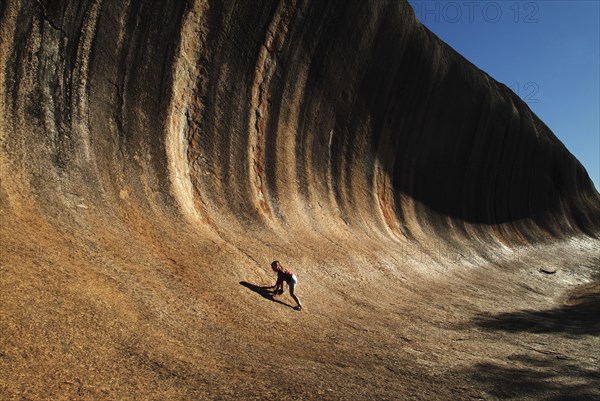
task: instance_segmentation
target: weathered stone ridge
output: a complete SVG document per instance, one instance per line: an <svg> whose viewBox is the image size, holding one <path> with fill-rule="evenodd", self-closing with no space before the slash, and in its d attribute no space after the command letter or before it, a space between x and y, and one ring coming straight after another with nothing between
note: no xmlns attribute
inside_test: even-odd
<svg viewBox="0 0 600 401"><path fill-rule="evenodd" d="M598 195L582 167L516 95L456 54L417 22L408 4L393 2L316 4L302 1L262 2L254 8L235 2L150 3L42 2L5 3L3 11L3 97L5 164L38 191L45 191L43 182L85 190L93 198L127 192L143 210L156 201L153 210L180 211L204 224L233 216L244 224L254 220L267 225L294 219L295 226L326 217L330 224L352 224L354 230L363 230L365 221L378 230L409 239L413 229L447 230L448 219L469 224L506 227L534 242L549 236L578 232L597 233ZM56 199L63 193L53 185L43 199ZM13 162L26 159L25 166Z"/></svg>
<svg viewBox="0 0 600 401"><path fill-rule="evenodd" d="M460 350L445 340L463 341L466 321L485 331L497 324L481 317L493 312L506 318L509 310L549 307L571 286L590 282L599 274L600 196L580 163L513 91L478 69L420 24L406 1L226 0L149 1L63 0L7 0L0 3L0 207L2 242L2 340L0 398L193 399L249 397L274 398L284 388L292 399L401 398L400 393L428 399L456 399L458 385L484 390L467 395L501 397L464 371L506 357L501 346L484 350L470 343ZM239 284L271 282L269 264L274 258L300 272L299 294L310 310L292 323L287 310L278 309ZM580 358L592 341L587 337L578 345L567 341L560 352L572 352L580 368L598 375ZM516 353L516 344L538 344L534 333L532 338L488 337ZM579 331L566 324L564 332L573 335L598 335L596 320ZM275 350L284 355L280 366L255 360ZM570 396L598 396L597 391L566 386ZM541 362L534 366L567 372L573 365L551 366ZM556 282L539 275L540 265L552 272ZM299 377L300 386L290 389L287 381ZM316 370L302 373L296 361ZM322 382L341 392L329 394ZM429 390L432 380L442 387ZM234 384L241 392L227 393Z"/></svg>

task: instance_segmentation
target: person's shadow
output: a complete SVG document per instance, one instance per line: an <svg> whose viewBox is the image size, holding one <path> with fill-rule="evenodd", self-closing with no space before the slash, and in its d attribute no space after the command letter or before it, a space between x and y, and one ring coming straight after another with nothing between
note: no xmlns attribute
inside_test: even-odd
<svg viewBox="0 0 600 401"><path fill-rule="evenodd" d="M240 285L241 285L262 296L262 297L271 301L277 303L293 308L293 306L274 298L274 292L267 287L258 286L241 280Z"/></svg>

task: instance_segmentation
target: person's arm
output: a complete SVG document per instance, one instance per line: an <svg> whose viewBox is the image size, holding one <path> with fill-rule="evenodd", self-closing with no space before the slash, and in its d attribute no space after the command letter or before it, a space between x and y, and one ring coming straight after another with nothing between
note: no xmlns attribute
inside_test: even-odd
<svg viewBox="0 0 600 401"><path fill-rule="evenodd" d="M278 272L277 275L277 280L274 286L273 287L275 293L277 293L279 289L283 289L283 275Z"/></svg>

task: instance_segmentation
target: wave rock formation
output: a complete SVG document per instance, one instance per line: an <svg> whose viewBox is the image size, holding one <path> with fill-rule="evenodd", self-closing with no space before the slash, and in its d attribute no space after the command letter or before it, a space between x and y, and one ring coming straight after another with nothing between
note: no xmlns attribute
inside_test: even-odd
<svg viewBox="0 0 600 401"><path fill-rule="evenodd" d="M579 399L598 397L598 359L589 353L598 348L599 320L588 318L589 296L568 292L599 278L600 197L583 167L518 96L464 59L420 24L406 1L196 0L181 1L9 0L0 3L0 184L2 320L2 399L153 399L264 398L366 399L575 396ZM275 281L268 264L276 258L300 276L297 290L307 310L294 314L285 295L270 303L260 287Z"/></svg>

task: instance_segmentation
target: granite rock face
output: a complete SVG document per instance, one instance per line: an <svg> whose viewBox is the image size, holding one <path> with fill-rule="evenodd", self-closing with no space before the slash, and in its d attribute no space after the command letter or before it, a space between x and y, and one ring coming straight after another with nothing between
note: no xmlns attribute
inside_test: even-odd
<svg viewBox="0 0 600 401"><path fill-rule="evenodd" d="M222 341L218 330L251 330L242 322L218 316L236 316L233 300L222 300L217 293L232 290L220 273L235 277L234 293L247 303L257 301L251 292L237 288L237 280L269 280L269 261L278 258L298 267L312 287L304 297L317 298L339 283L373 285L381 280L412 290L462 263L479 266L496 262L519 249L538 250L575 237L595 245L600 232L600 197L583 167L513 91L476 68L421 25L405 1L201 1L7 0L0 5L0 128L2 181L0 187L5 286L15 286L13 296L4 303L4 347L16 370L27 365L13 350L51 338L56 344L83 344L89 349L77 359L101 350L108 356L79 373L91 383L106 383L109 371L120 363L149 381L138 393L171 397L214 395L217 387L198 377L220 378L226 364L212 350L193 345ZM69 394L75 390L50 386L42 373L31 380L30 396ZM573 247L535 257L555 262L599 253ZM47 367L63 366L68 351L30 350ZM187 354L204 356L209 370L181 375ZM54 338L52 316L74 316L73 330ZM135 387L117 367L115 389ZM17 373L7 376L6 394L17 394ZM165 348L163 335L195 349ZM187 333L189 325L202 326L207 340ZM35 328L24 323L21 312L30 313ZM338 294L340 300L355 296L350 288ZM236 355L232 342L220 346ZM422 393L423 398L449 395ZM507 275L505 283L521 280ZM144 369L154 370L153 382Z"/></svg>
<svg viewBox="0 0 600 401"><path fill-rule="evenodd" d="M397 2L315 4L295 1L265 2L252 6L231 2L120 2L39 2L7 2L3 7L3 121L4 163L9 173L19 174L20 183L3 191L23 192L18 186L27 186L48 204L59 203L69 188L92 198L111 198L126 190L132 202L143 209L183 215L200 225L217 225L222 214L243 224L280 224L292 219L296 225L326 218L330 224L350 224L361 232L367 226L393 236L410 237L413 229L455 232L445 221L449 220L487 226L502 225L531 241L581 231L591 235L598 232L598 197L584 169L535 115L507 87L489 78L420 25L408 5ZM104 199L106 208L121 208L118 201Z"/></svg>

